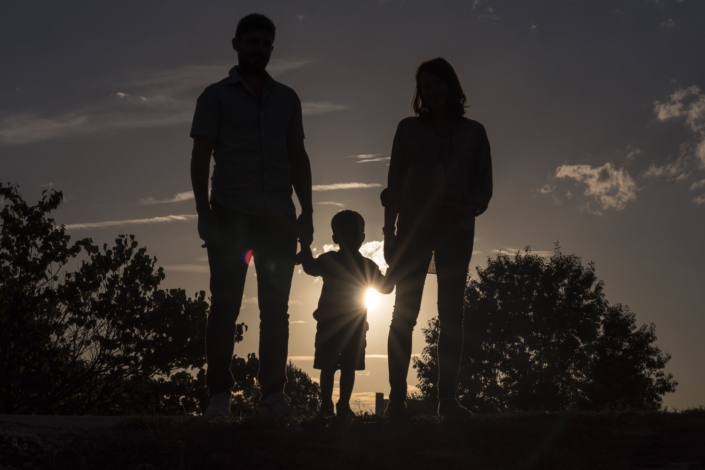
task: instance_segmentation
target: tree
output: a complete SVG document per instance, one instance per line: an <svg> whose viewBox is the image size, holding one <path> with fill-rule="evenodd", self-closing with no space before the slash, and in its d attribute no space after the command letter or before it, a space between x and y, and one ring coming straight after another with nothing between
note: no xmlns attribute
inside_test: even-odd
<svg viewBox="0 0 705 470"><path fill-rule="evenodd" d="M191 299L180 289L164 290L157 288L166 275L132 236L120 235L112 248L105 244L100 250L88 237L71 244L65 229L46 216L62 202L62 192L44 191L37 206L28 206L22 199L16 186L0 185L0 195L3 199L0 236L0 410L4 413L34 413L101 414L163 412L172 413L197 411L197 400L182 400L198 383L204 363L203 334L208 307L203 290ZM80 265L75 272L67 272L67 266L80 260Z"/></svg>
<svg viewBox="0 0 705 470"><path fill-rule="evenodd" d="M637 327L635 315L621 303L610 307L603 292L603 282L596 279L594 263L583 266L579 257L562 254L557 246L549 260L532 253L527 249L511 258L503 254L489 260L486 268L477 268L478 278L471 281L466 290L463 361L459 378L458 397L464 405L475 411L495 412L508 410L629 408L636 409L659 409L664 394L675 391L677 382L663 370L670 357L653 344L656 339L654 324ZM433 318L423 331L426 341L422 356L414 360L422 394L427 399L435 399L438 368L436 363L439 326L438 318Z"/></svg>
<svg viewBox="0 0 705 470"><path fill-rule="evenodd" d="M0 184L1 210L0 243L0 413L85 414L198 414L209 404L205 382L204 331L209 306L203 290L190 299L182 289L158 289L165 273L130 234L117 236L114 246L100 249L87 237L72 243L63 225L58 226L47 215L62 203L62 192L45 190L36 206L27 206L16 186ZM259 362L254 353L244 358L234 357L230 368L236 381L234 411L241 414L253 413L259 395L256 380ZM304 372L290 364L287 391L297 406L314 411L321 392ZM242 341L247 325L237 324L235 341ZM81 261L78 270L69 273L67 267Z"/></svg>

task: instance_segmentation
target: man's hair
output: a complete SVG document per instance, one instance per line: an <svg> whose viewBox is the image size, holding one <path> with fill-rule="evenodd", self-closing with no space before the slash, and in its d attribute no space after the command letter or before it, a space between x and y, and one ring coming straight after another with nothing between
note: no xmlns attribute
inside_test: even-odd
<svg viewBox="0 0 705 470"><path fill-rule="evenodd" d="M363 217L358 212L350 210L342 210L335 214L331 221L331 226L334 234L336 235L345 236L346 234L353 233L359 229L363 232L365 223Z"/></svg>
<svg viewBox="0 0 705 470"><path fill-rule="evenodd" d="M250 31L264 31L271 32L274 38L276 32L276 28L272 20L261 14L253 13L242 18L238 21L235 35L235 39L241 41L243 36Z"/></svg>
<svg viewBox="0 0 705 470"><path fill-rule="evenodd" d="M459 117L465 114L465 111L467 99L464 93L458 76L449 62L440 57L421 63L416 71L416 86L414 96L412 100L412 108L415 114L424 117L428 115L430 111L424 104L421 96L419 79L424 72L428 72L444 81L448 87L448 105L451 112Z"/></svg>

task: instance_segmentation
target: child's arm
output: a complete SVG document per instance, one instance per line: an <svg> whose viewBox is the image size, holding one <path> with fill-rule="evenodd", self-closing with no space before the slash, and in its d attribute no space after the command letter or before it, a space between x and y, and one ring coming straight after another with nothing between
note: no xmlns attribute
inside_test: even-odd
<svg viewBox="0 0 705 470"><path fill-rule="evenodd" d="M297 264L301 264L304 271L308 274L315 277L322 276L322 268L320 260L314 259L311 250L309 246L304 246L301 250L297 255Z"/></svg>

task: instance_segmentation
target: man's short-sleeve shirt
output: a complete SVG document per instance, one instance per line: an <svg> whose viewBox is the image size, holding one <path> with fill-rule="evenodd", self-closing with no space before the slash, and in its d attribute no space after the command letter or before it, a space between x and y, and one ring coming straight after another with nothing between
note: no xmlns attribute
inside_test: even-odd
<svg viewBox="0 0 705 470"><path fill-rule="evenodd" d="M304 139L301 104L294 90L274 80L267 74L264 82L261 103L233 66L228 77L207 87L198 99L190 135L207 137L214 141L213 157L214 161L211 200L225 207L255 216L272 216L294 214L295 208L292 198L292 182L287 140Z"/></svg>

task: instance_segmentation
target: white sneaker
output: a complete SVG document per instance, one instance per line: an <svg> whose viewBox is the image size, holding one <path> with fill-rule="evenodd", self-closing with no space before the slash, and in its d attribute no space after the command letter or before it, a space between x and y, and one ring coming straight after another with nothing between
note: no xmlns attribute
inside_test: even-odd
<svg viewBox="0 0 705 470"><path fill-rule="evenodd" d="M269 395L259 403L259 410L260 414L288 416L297 414L296 408L290 404L285 394L281 392L277 392Z"/></svg>
<svg viewBox="0 0 705 470"><path fill-rule="evenodd" d="M205 417L209 418L219 416L231 416L230 406L231 392L227 391L214 395L210 398L209 405L204 414Z"/></svg>

